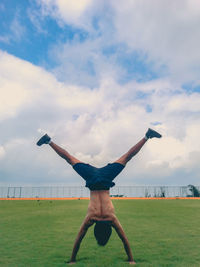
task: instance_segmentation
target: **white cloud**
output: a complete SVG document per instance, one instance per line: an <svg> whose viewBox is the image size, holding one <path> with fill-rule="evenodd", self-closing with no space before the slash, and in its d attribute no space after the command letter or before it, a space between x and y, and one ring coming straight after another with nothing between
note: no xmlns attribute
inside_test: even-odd
<svg viewBox="0 0 200 267"><path fill-rule="evenodd" d="M199 183L200 140L198 135L200 131L200 124L199 93L187 93L182 88L182 83L189 80L194 79L194 85L199 83L199 57L200 36L199 29L200 19L199 15L200 5L199 0L180 0L176 1L142 0L111 1L107 2L86 0L80 1L38 0L42 8L43 15L50 15L60 23L71 24L89 31L90 37L81 42L77 36L72 40L64 44L60 44L48 51L59 65L50 72L6 53L0 51L0 116L1 132L0 155L1 163L0 172L4 174L0 178L0 183L5 181L23 183L83 183L78 177L74 175L73 170L47 146L39 148L34 144L43 133L47 132L52 136L54 141L82 160L100 166L116 159L124 153L141 138L150 125L162 133L164 137L160 140L150 140L144 148L128 165L119 183L155 184L180 184ZM139 83L135 81L135 77L124 85L118 84L118 77L122 76L123 67L116 64L117 51L107 57L102 53L103 47L120 43L129 45L130 51L137 51L146 55L148 60L154 63L157 70L164 64L169 69L167 77ZM16 15L11 26L13 37L20 40L25 31L19 19ZM98 22L98 28L97 32L90 27L95 14L101 15L102 10L97 10L104 5L113 7L104 10L104 19ZM43 32L41 25L36 22L37 13L33 13L32 19L39 31ZM7 42L11 40L9 36L1 36L0 40Z"/></svg>
<svg viewBox="0 0 200 267"><path fill-rule="evenodd" d="M89 85L93 87L98 85L99 79L106 73L113 77L122 77L126 70L127 66L120 65L117 61L117 52L107 57L103 54L102 50L110 45L122 44L129 45L125 52L135 51L144 56L142 61L147 61L155 73L160 73L166 75L174 83L183 83L191 81L198 85L200 81L199 76L200 67L199 63L200 59L199 53L200 39L199 24L200 26L200 17L198 16L199 4L199 0L190 0L166 1L152 0L148 1L142 0L127 0L125 5L122 0L105 2L106 1L83 1L81 7L73 1L73 6L67 1L50 1L40 1L44 14L48 14L65 24L73 24L84 29L88 30L89 36L84 42L80 42L77 36L70 42L56 45L54 49L50 51L49 55L58 62L58 67L54 71L57 77L61 80L69 80L75 84L80 84ZM92 22L97 14L101 18L98 23L98 30L91 27Z"/></svg>
<svg viewBox="0 0 200 267"><path fill-rule="evenodd" d="M11 116L16 116L18 111L20 111L24 108L33 104L37 98L39 102L41 97L45 97L46 92L50 93L54 88L54 84L55 80L52 76L42 69L8 54L4 52L0 51L0 62L1 60L0 69L0 91L1 95L0 104L0 120ZM46 89L46 85L48 82L51 86Z"/></svg>
<svg viewBox="0 0 200 267"><path fill-rule="evenodd" d="M109 64L105 64L106 60L101 53L101 48L106 44L125 44L129 46L130 51L136 51L140 54L145 56L144 58L156 73L165 73L171 80L184 82L193 81L198 85L200 81L199 76L200 67L199 65L200 57L199 53L200 39L199 24L200 26L199 7L199 0L185 0L169 1L151 0L147 1L143 0L127 0L125 4L122 0L101 1L97 0L95 1L87 0L83 1L45 0L38 0L42 8L43 15L49 15L56 19L60 24L72 24L82 29L86 29L92 39L82 43L65 44L62 53L58 51L57 56L63 55L59 61L63 67L57 69L57 72L62 76L71 74L76 70L76 66L80 66L77 70L80 77L86 75L86 79L90 80L92 85L93 80L89 74L81 70L81 67L88 68L87 62L94 64L95 78L99 75L102 70L106 67L111 71ZM98 22L98 29L94 29L92 25L94 18L101 18ZM107 61L114 64L116 70L116 61L111 56ZM60 44L56 49L60 51ZM80 59L80 65L77 60ZM119 68L122 74L122 68Z"/></svg>
<svg viewBox="0 0 200 267"><path fill-rule="evenodd" d="M102 97L99 95L101 94L96 91L92 91L88 88L83 88L75 86L68 86L67 90L66 91L66 87L61 87L63 88L59 90L58 94L58 98L57 100L59 104L60 105L67 108L68 109L87 109L88 107L95 108L95 106L97 106L101 99L98 98ZM59 96L60 94L60 98Z"/></svg>
<svg viewBox="0 0 200 267"><path fill-rule="evenodd" d="M170 111L189 112L187 111L196 112L200 112L200 95L197 93L193 93L192 95L182 94L178 96L173 97L169 103L167 107L169 110Z"/></svg>
<svg viewBox="0 0 200 267"><path fill-rule="evenodd" d="M3 146L0 146L0 160L3 156L4 158L5 152L5 150Z"/></svg>
<svg viewBox="0 0 200 267"><path fill-rule="evenodd" d="M42 133L47 132L53 135L53 139L56 143L60 144L70 152L82 160L100 166L116 159L124 153L143 136L148 126L153 122L161 122L155 128L163 134L163 140L150 140L137 157L128 165L124 175L126 183L139 183L141 178L146 185L155 178L157 182L161 181L166 184L174 177L174 184L181 184L180 178L175 176L180 169L186 176L189 170L194 174L189 183L195 182L199 177L199 164L198 160L200 148L200 141L198 134L200 130L199 111L197 107L198 94L194 93L187 96L177 84L165 79L143 83L131 82L125 85L118 84L113 78L105 76L101 78L100 85L94 89L58 82L52 74L38 67L9 55L1 52L0 57L0 74L1 94L7 102L1 108L0 116L5 119L1 121L1 149L2 161L1 170L5 173L8 180L14 181L20 177L23 183L43 182L50 183L54 182L63 183L67 181L65 176L69 176L69 183L73 183L74 175L72 169L47 146L39 148L34 145ZM178 89L176 95L172 94L174 86ZM146 97L138 97L138 93L146 93ZM146 105L152 106L152 111L148 112ZM74 183L80 183L77 175ZM188 104L193 107L187 109ZM188 183L186 177L184 182ZM183 110L188 111L183 114Z"/></svg>
<svg viewBox="0 0 200 267"><path fill-rule="evenodd" d="M75 37L72 41L62 44L55 45L54 48L50 50L49 55L57 62L57 66L52 70L53 72L59 80L77 85L85 85L90 87L95 87L99 86L100 81L106 79L107 77L118 78L122 73L122 68L116 64L115 56L108 58L107 56L103 55L102 50L106 41L106 45L110 44L101 37L94 39L88 39L83 42L80 42L79 38Z"/></svg>
<svg viewBox="0 0 200 267"><path fill-rule="evenodd" d="M200 57L198 52L200 44L200 35L199 28L200 22L199 11L200 5L198 0L189 1L189 0L166 1L152 0L148 1L142 0L127 0L125 5L123 1L119 0L120 1L111 1L113 9L115 13L113 17L117 32L118 40L127 43L131 49L137 50L148 55L149 59L154 61L158 66L162 66L164 63L169 69L171 78L178 79L178 78L183 81L195 79L199 80L199 63Z"/></svg>
<svg viewBox="0 0 200 267"><path fill-rule="evenodd" d="M26 103L27 100L28 102L28 95L26 90L19 85L15 84L17 83L7 82L3 82L3 84L0 89L1 89L1 93L0 110L1 117L0 118L1 119L8 116L14 116L16 111L19 106L20 108L22 104ZM15 88L13 91L13 87Z"/></svg>
<svg viewBox="0 0 200 267"><path fill-rule="evenodd" d="M49 15L49 14L56 19L61 23L74 24L80 26L84 26L83 20L86 21L83 18L84 13L88 10L93 1L91 0L78 0L74 1L66 0L38 0L42 8L42 11L44 15Z"/></svg>

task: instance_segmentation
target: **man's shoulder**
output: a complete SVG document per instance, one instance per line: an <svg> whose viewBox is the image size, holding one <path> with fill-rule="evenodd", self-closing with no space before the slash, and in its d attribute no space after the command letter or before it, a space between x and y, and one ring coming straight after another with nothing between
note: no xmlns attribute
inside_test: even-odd
<svg viewBox="0 0 200 267"><path fill-rule="evenodd" d="M94 224L94 220L91 215L87 215L84 220L84 226L87 228L93 225Z"/></svg>

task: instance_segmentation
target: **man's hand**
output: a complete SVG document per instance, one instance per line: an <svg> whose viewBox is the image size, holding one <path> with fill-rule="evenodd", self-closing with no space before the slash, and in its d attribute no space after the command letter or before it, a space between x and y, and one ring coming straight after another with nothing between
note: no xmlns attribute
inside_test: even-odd
<svg viewBox="0 0 200 267"><path fill-rule="evenodd" d="M112 225L116 231L118 235L122 241L126 252L128 257L128 260L130 264L136 264L133 259L133 257L132 252L130 247L129 242L120 223L118 219L117 218L116 216L113 220Z"/></svg>
<svg viewBox="0 0 200 267"><path fill-rule="evenodd" d="M94 222L91 222L89 215L88 217L87 215L83 222L80 229L76 239L74 245L72 252L72 255L70 261L71 264L74 264L76 259L76 256L80 247L81 242L85 235L88 229Z"/></svg>

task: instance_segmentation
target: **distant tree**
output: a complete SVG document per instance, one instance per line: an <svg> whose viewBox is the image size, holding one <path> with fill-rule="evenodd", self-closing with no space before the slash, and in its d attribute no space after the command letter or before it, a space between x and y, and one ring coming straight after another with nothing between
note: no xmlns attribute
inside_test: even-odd
<svg viewBox="0 0 200 267"><path fill-rule="evenodd" d="M200 197L200 192L195 186L190 184L191 185L188 185L189 190L191 191L192 195L188 195L189 198L189 196L196 197Z"/></svg>
<svg viewBox="0 0 200 267"><path fill-rule="evenodd" d="M148 189L145 189L145 197L147 198L151 197L151 194L148 193Z"/></svg>
<svg viewBox="0 0 200 267"><path fill-rule="evenodd" d="M161 198L165 198L166 197L165 188L166 187L160 187L160 191L159 192L155 192L154 195L155 199L156 197Z"/></svg>
<svg viewBox="0 0 200 267"><path fill-rule="evenodd" d="M164 187L160 187L161 192L160 197L164 197L162 198L166 197L165 187L164 189Z"/></svg>

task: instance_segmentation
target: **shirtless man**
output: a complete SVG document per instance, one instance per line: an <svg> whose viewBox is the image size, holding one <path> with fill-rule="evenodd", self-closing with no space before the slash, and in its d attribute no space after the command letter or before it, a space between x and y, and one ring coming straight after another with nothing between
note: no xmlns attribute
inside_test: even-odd
<svg viewBox="0 0 200 267"><path fill-rule="evenodd" d="M94 234L98 244L102 246L105 246L109 239L112 232L112 227L114 228L122 241L130 264L135 264L129 243L129 242L120 223L115 214L113 205L110 198L109 189L115 185L113 181L116 176L123 170L127 163L133 156L137 154L150 137L161 138L161 135L152 129L148 129L148 130L144 138L143 138L125 154L113 163L109 164L102 168L97 168L82 162L68 153L68 152L52 142L50 137L46 134L37 142L38 147L44 144L49 144L59 156L66 160L81 177L86 181L86 185L90 190L90 201L87 214L82 224L76 239L74 245L70 261L70 264L75 263L77 254L80 247L81 242L85 235L89 227L95 223Z"/></svg>

